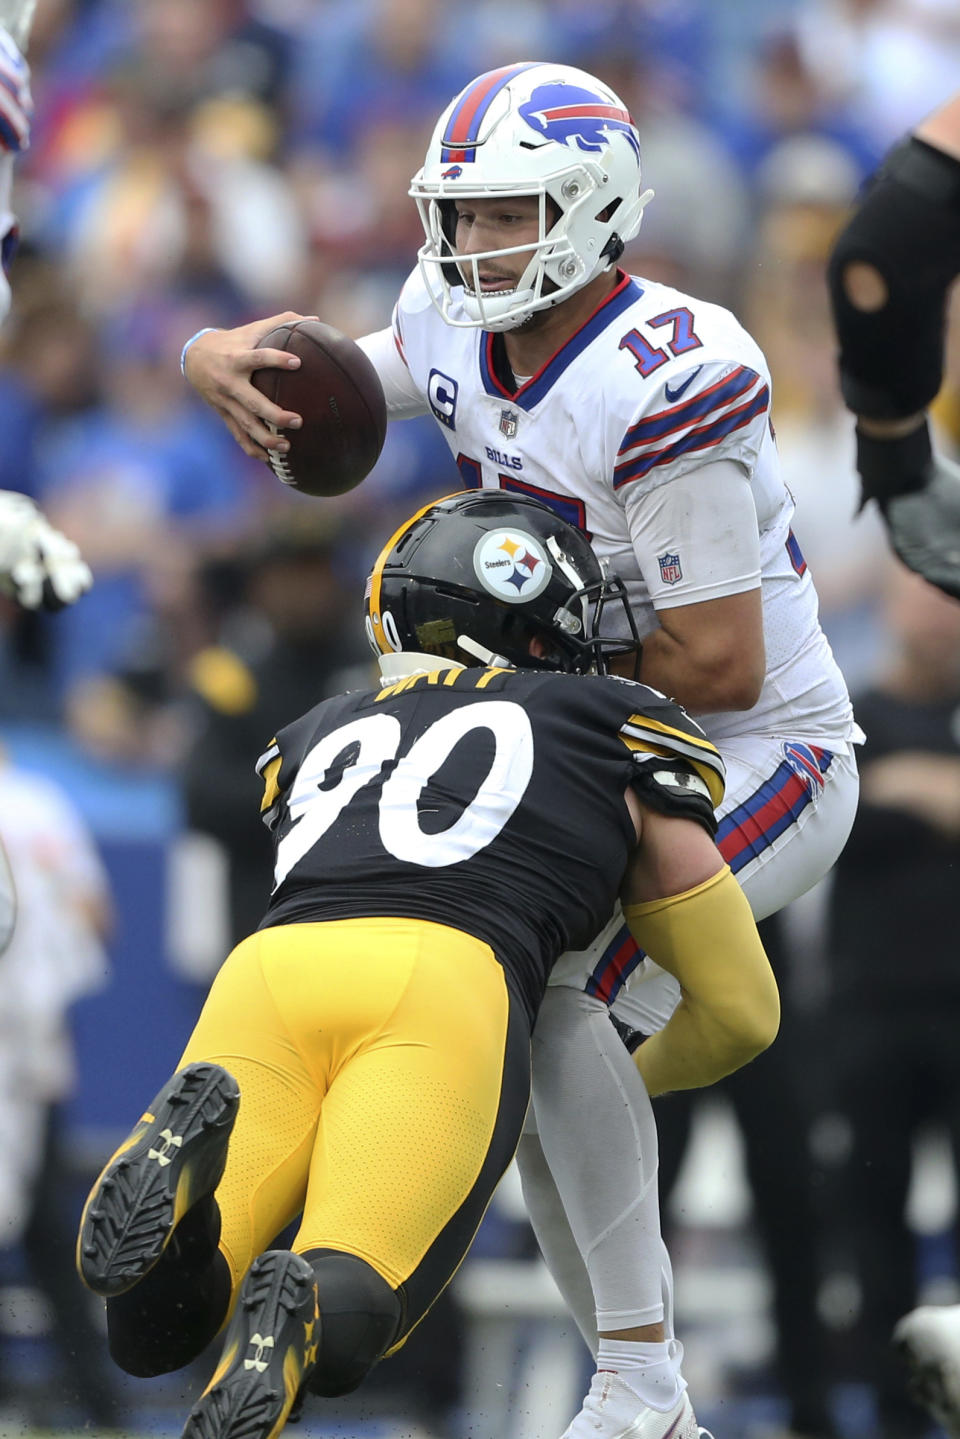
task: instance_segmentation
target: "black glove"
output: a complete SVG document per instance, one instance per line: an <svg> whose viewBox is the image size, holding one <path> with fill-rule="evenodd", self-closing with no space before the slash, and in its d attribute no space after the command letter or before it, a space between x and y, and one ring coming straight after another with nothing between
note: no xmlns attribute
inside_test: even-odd
<svg viewBox="0 0 960 1439"><path fill-rule="evenodd" d="M951 596L960 599L960 466L933 451L926 423L902 439L878 439L858 433L858 467L863 483L863 499L876 498L883 515L893 549L906 566Z"/></svg>

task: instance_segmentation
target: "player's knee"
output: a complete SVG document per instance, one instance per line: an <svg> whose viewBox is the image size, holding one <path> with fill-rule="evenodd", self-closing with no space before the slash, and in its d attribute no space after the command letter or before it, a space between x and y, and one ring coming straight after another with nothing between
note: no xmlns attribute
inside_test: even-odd
<svg viewBox="0 0 960 1439"><path fill-rule="evenodd" d="M396 1339L402 1322L403 1306L400 1297L371 1265L353 1255L327 1249L313 1249L303 1255L313 1265L317 1280L320 1315L320 1338L316 1365L309 1381L310 1391L325 1397L336 1397L353 1391Z"/></svg>
<svg viewBox="0 0 960 1439"><path fill-rule="evenodd" d="M150 1378L177 1371L198 1357L215 1336L218 1324L205 1314L197 1316L187 1314L173 1315L151 1314L131 1303L126 1294L107 1300L107 1331L108 1351L114 1363L128 1375L138 1378Z"/></svg>
<svg viewBox="0 0 960 1439"><path fill-rule="evenodd" d="M172 1372L195 1360L212 1341L226 1318L231 1296L231 1274L224 1255L217 1251L191 1273L182 1264L183 1251L169 1245L155 1267L128 1292L109 1298L106 1305L108 1349L115 1364L131 1376L145 1378Z"/></svg>

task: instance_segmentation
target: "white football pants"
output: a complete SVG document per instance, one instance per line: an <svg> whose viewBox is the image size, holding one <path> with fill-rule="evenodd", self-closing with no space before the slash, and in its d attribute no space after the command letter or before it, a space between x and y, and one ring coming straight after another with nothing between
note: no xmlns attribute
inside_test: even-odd
<svg viewBox="0 0 960 1439"><path fill-rule="evenodd" d="M609 1020L608 1007L629 1026L650 1034L664 1025L680 997L676 981L643 955L629 934L619 910L588 950L564 954L555 966L534 1033L532 1099L517 1157L527 1209L544 1258L589 1346L596 1352L596 1334L665 1320L672 1335L672 1283L669 1261L660 1235L656 1129L651 1103L632 1059ZM723 744L728 786L719 813L718 846L742 886L757 920L772 914L810 889L833 866L849 835L857 806L858 776L852 748L842 753L811 742L752 737Z"/></svg>

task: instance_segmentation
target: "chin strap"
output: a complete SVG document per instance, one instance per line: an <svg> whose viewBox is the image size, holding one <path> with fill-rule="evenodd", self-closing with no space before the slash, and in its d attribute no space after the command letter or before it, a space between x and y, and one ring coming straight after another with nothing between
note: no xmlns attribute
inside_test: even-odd
<svg viewBox="0 0 960 1439"><path fill-rule="evenodd" d="M460 662L412 651L399 651L380 655L378 659L381 687L391 685L401 679L407 678L415 674L423 674L450 669L459 670L465 668Z"/></svg>
<svg viewBox="0 0 960 1439"><path fill-rule="evenodd" d="M480 660L485 666L500 668L516 668L513 664L505 657L490 650L465 635L458 635L457 644L465 652Z"/></svg>

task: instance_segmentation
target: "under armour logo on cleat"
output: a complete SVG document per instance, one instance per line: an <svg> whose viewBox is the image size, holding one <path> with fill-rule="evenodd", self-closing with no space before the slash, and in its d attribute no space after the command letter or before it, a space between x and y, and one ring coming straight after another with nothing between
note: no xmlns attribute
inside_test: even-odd
<svg viewBox="0 0 960 1439"><path fill-rule="evenodd" d="M168 1127L161 1132L160 1137L161 1144L157 1147L148 1149L148 1158L156 1160L162 1168L172 1163L173 1154L182 1144L183 1140L181 1135L174 1135Z"/></svg>
<svg viewBox="0 0 960 1439"><path fill-rule="evenodd" d="M264 1337L257 1333L250 1337L250 1345L255 1346L255 1353L253 1358L244 1359L244 1370L255 1370L261 1373L267 1369L269 1361L269 1352L274 1348L274 1339L272 1335ZM267 1358L263 1357L266 1352Z"/></svg>

